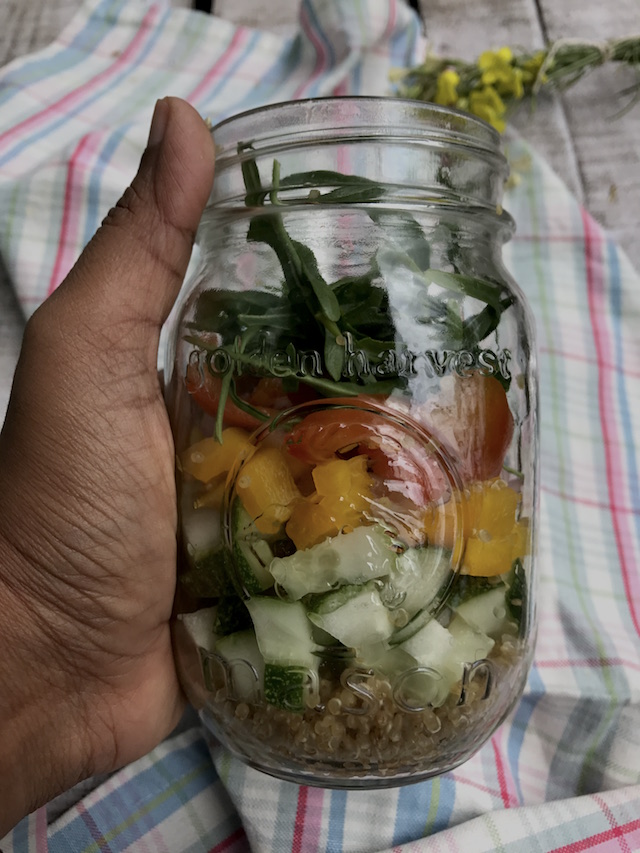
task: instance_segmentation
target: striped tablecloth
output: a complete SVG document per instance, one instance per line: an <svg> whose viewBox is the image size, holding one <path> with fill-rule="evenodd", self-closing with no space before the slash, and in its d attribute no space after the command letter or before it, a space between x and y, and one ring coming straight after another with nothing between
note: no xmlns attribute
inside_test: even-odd
<svg viewBox="0 0 640 853"><path fill-rule="evenodd" d="M509 720L476 756L460 768L435 780L393 790L369 792L327 791L278 782L240 764L194 729L162 744L147 757L119 772L47 828L44 810L21 823L0 845L3 852L186 851L341 853L384 851L640 851L640 279L618 248L574 200L558 178L521 140L511 139L507 150L520 179L504 202L517 221L518 234L506 250L506 262L527 295L537 319L541 384L542 491L539 560L539 637L535 661L524 698ZM401 0L303 0L298 31L285 38L142 0L91 0L49 49L17 61L0 72L0 248L26 316L55 288L136 170L155 99L170 93L187 98L214 121L258 104L311 95L388 93L388 69L414 61L422 47L417 20Z"/></svg>

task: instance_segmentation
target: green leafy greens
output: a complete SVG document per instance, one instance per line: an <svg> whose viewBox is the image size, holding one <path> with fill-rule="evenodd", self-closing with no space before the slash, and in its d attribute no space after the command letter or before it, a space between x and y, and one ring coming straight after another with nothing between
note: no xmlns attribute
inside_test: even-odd
<svg viewBox="0 0 640 853"><path fill-rule="evenodd" d="M471 350L496 329L502 313L511 303L511 297L500 298L497 285L473 277L430 269L431 249L420 225L409 213L373 206L366 211L373 222L390 236L394 249L386 247L374 255L366 272L327 283L311 248L292 238L286 228L281 211L288 205L301 203L312 205L373 205L384 200L386 187L366 178L324 170L313 170L281 177L279 161L273 163L271 189L263 187L255 159L245 154L251 144L239 145L246 206L254 210L247 233L247 242L268 245L277 256L283 278L280 294L257 291L205 291L199 296L188 340L202 351L223 349L233 367L222 378L215 433L220 441L227 399L260 421L267 416L243 399L236 386L239 375L279 377L286 392L296 391L301 381L323 396L353 396L364 392L382 394L407 387L408 377L397 354L405 347L389 296L389 282L401 270L414 277L419 323L438 329L449 345ZM296 352L322 354L319 370L303 371L296 364ZM461 318L461 300L470 297L485 305L473 317ZM286 355L289 363L278 362L277 373L269 366L268 351ZM365 368L354 372L349 363L357 354ZM434 285L446 298L429 295ZM384 365L384 369L369 369L369 365ZM215 332L216 345L211 343L210 332Z"/></svg>

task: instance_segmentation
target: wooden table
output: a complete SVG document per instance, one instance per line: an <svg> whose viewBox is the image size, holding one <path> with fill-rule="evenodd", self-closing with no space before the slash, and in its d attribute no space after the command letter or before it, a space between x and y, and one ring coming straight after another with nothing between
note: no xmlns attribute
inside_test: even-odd
<svg viewBox="0 0 640 853"><path fill-rule="evenodd" d="M621 105L615 94L636 81L629 70L610 67L599 69L563 95L541 98L534 115L524 106L512 122L547 159L589 211L615 235L640 271L640 239L635 238L640 224L640 105L620 118L614 118ZM543 46L548 41L570 36L595 41L640 32L640 0L617 0L613 5L603 0L465 0L419 0L427 35L434 53L475 58L482 50L507 44L529 49ZM70 20L81 0L4 0L0 6L0 64L49 44ZM215 13L232 21L277 30L292 26L297 16L298 0L216 0ZM23 326L6 274L0 267L0 421L3 416L8 396L9 383L17 357ZM189 5L189 0L173 0L178 5Z"/></svg>

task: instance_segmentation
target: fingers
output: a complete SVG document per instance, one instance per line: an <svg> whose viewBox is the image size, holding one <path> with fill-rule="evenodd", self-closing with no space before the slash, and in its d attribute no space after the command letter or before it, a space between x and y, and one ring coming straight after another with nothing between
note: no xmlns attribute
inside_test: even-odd
<svg viewBox="0 0 640 853"><path fill-rule="evenodd" d="M177 98L165 98L157 103L147 145L137 175L118 203L109 213L70 274L51 299L49 308L56 311L58 323L64 324L69 335L76 329L91 340L112 329L115 342L126 334L129 354L135 341L148 366L154 365L159 331L177 295L187 267L197 226L211 189L214 167L214 147L209 129L195 110L187 103Z"/></svg>

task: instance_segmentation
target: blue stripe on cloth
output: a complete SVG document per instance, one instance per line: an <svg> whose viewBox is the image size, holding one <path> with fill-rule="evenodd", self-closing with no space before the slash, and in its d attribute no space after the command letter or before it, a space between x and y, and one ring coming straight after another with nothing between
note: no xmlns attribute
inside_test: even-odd
<svg viewBox="0 0 640 853"><path fill-rule="evenodd" d="M300 64L302 56L302 40L300 36L296 36L285 43L278 57L271 67L252 90L233 107L234 114L268 103L286 98L286 91L281 95L277 95L278 91L284 88L284 84L290 81Z"/></svg>
<svg viewBox="0 0 640 853"><path fill-rule="evenodd" d="M395 67L407 67L416 63L418 59L415 54L417 42L420 30L420 24L417 14L412 10L410 22L404 27L395 32L390 42L390 57L391 65Z"/></svg>
<svg viewBox="0 0 640 853"><path fill-rule="evenodd" d="M607 240L606 252L610 274L610 299L613 323L614 366L616 371L619 412L626 451L625 456L629 489L630 507L637 535L640 541L640 475L637 464L636 449L637 437L634 432L628 400L630 395L626 388L627 383L624 368L624 355L623 351L625 340L623 325L622 285L619 252L618 248L612 240ZM632 626L625 594L625 605L626 621Z"/></svg>
<svg viewBox="0 0 640 853"><path fill-rule="evenodd" d="M130 131L132 123L127 123L117 130L110 134L106 142L96 156L96 163L91 171L86 201L85 224L82 241L83 247L88 243L96 231L106 211L101 209L100 196L102 187L104 164L110 162L112 156L126 134Z"/></svg>
<svg viewBox="0 0 640 853"><path fill-rule="evenodd" d="M435 816L429 830L429 834L437 832L446 829L449 825L456 801L456 780L449 774L444 774L438 781L439 791L437 809ZM436 783L430 782L432 789Z"/></svg>
<svg viewBox="0 0 640 853"><path fill-rule="evenodd" d="M9 834L10 839L13 845L13 849L14 853L27 853L30 849L30 832L32 817L26 817L19 822Z"/></svg>
<svg viewBox="0 0 640 853"><path fill-rule="evenodd" d="M499 841L500 836L497 836L498 843L494 849L498 853L558 853L578 853L578 851L599 851L603 853L632 850L625 841L623 833L614 829L624 825L629 819L624 817L618 820L616 807L608 807L604 813L600 811L585 815L570 816L566 812L562 814L561 823L554 822L549 828L542 826L538 820L534 828L535 836L522 834L514 840L505 843ZM607 841L614 842L611 846L605 845ZM533 817L533 813L527 813L529 817Z"/></svg>
<svg viewBox="0 0 640 853"><path fill-rule="evenodd" d="M149 28L147 32L147 41L143 49L137 56L134 62L127 62L117 74L106 85L102 84L88 97L80 100L76 106L69 110L60 114L57 120L47 124L42 129L31 134L25 134L24 138L0 157L0 166L4 165L27 148L40 142L53 131L68 122L69 118L77 115L83 111L89 106L103 98L106 92L114 88L144 62L163 34L166 21L170 15L170 10L166 10L154 28ZM125 0L121 0L124 4Z"/></svg>
<svg viewBox="0 0 640 853"><path fill-rule="evenodd" d="M526 731L538 703L545 693L544 683L534 663L529 673L527 693L522 698L513 716L510 726L507 741L507 758L515 785L519 802L523 804L524 800L521 781L520 764L520 756Z"/></svg>
<svg viewBox="0 0 640 853"><path fill-rule="evenodd" d="M396 810L396 818L393 830L393 844L405 844L423 835L434 794L433 783L429 781L407 786L399 789ZM445 783L440 785L441 791L445 788L445 796L439 795L438 800L438 811L436 817L436 825L440 828L446 827L453 807L455 784L450 778L442 777L441 783L449 782L448 787Z"/></svg>
<svg viewBox="0 0 640 853"><path fill-rule="evenodd" d="M129 779L119 780L116 790L109 790L109 781L103 785L103 797L91 805L91 821L79 814L59 830L53 829L49 839L49 853L65 853L83 851L97 842L96 851L109 849L118 853L139 839L144 834L146 826L155 827L178 811L184 811L184 803L195 798L203 791L217 782L217 777L204 740L200 737L186 746L171 751Z"/></svg>
<svg viewBox="0 0 640 853"><path fill-rule="evenodd" d="M21 94L22 90L35 82L75 67L95 51L103 40L111 32L111 27L104 27L102 19L109 14L108 9L109 5L122 6L122 0L101 0L85 25L64 49L57 51L51 56L43 58L39 52L22 64L16 70L14 83L14 72L10 71L0 84L0 106L10 102L13 97Z"/></svg>
<svg viewBox="0 0 640 853"><path fill-rule="evenodd" d="M343 790L334 790L330 792L330 798L329 821L327 839L327 850L333 852L342 851L343 847L347 798L347 792Z"/></svg>

